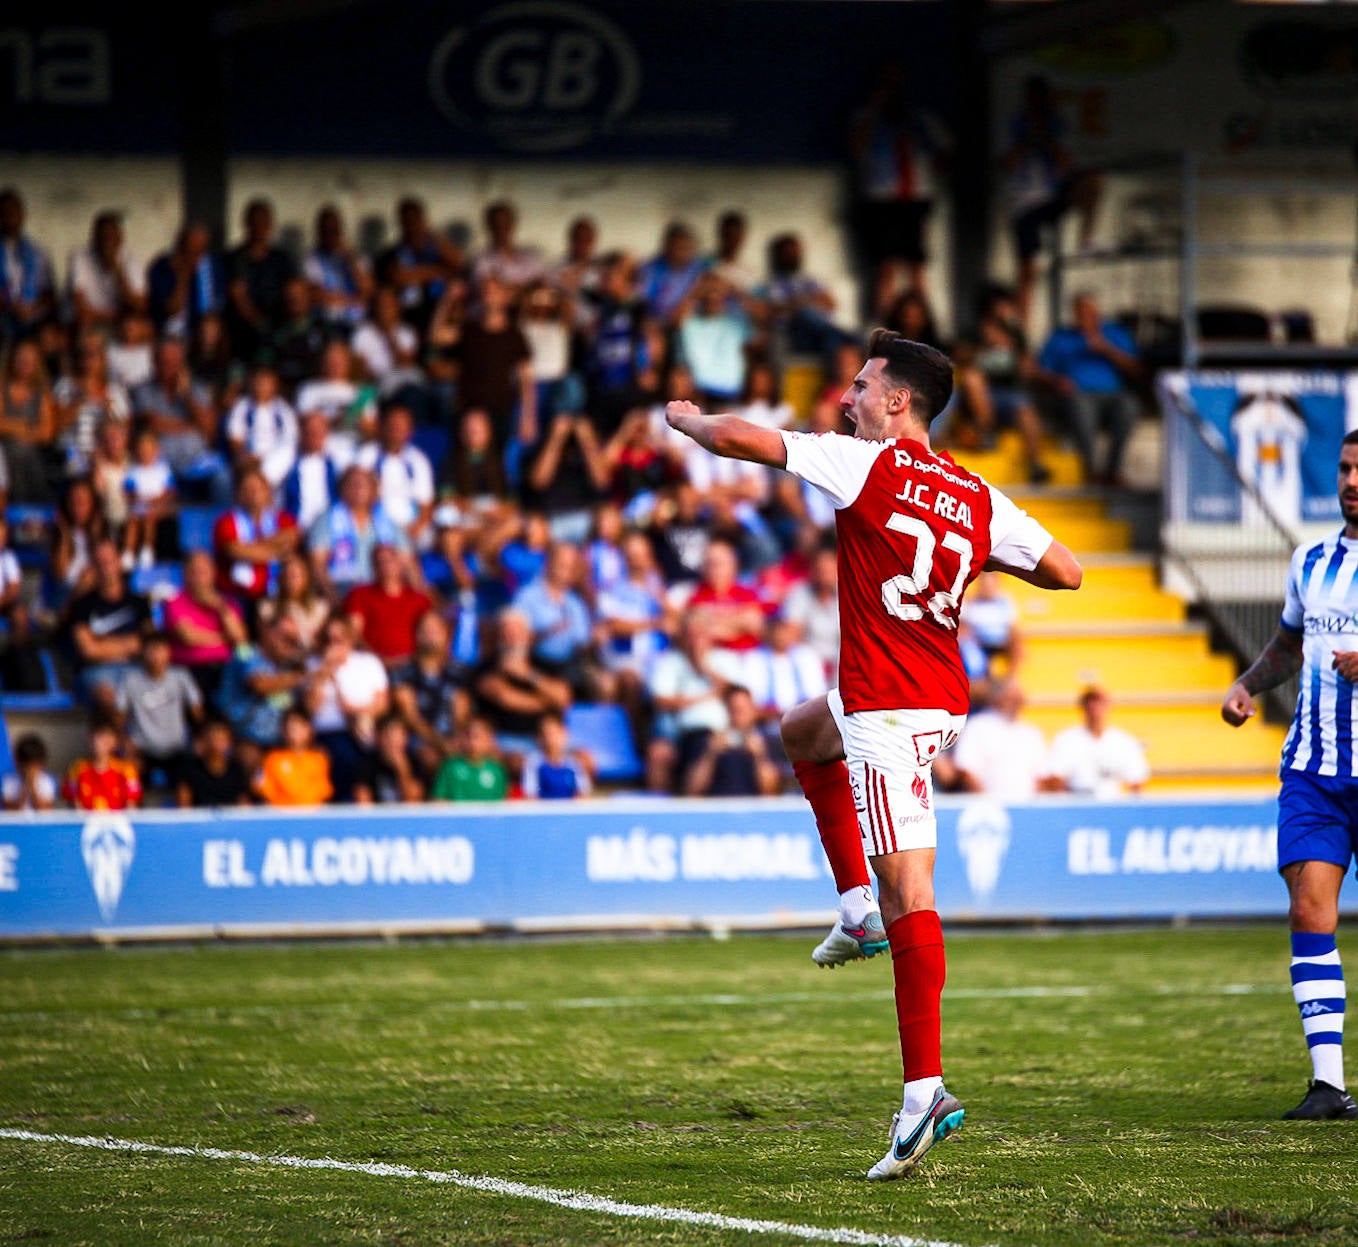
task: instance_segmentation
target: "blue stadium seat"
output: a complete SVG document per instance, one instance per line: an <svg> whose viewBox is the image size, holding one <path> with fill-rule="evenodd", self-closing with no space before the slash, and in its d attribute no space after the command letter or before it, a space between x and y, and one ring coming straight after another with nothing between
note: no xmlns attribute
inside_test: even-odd
<svg viewBox="0 0 1358 1247"><path fill-rule="evenodd" d="M0 777L11 775L16 773L7 723L5 721L3 714L0 714Z"/></svg>
<svg viewBox="0 0 1358 1247"><path fill-rule="evenodd" d="M448 453L450 445L450 435L446 428L436 425L421 425L416 428L412 438L413 444L423 451L429 459L435 475L437 475Z"/></svg>
<svg viewBox="0 0 1358 1247"><path fill-rule="evenodd" d="M633 740L630 722L623 707L612 704L573 705L565 714L565 722L573 745L588 752L596 764L598 780L605 783L626 783L638 780L643 775L643 765Z"/></svg>
<svg viewBox="0 0 1358 1247"><path fill-rule="evenodd" d="M8 709L36 713L57 712L71 709L76 702L71 692L63 689L51 652L42 648L37 654L44 673L46 688L40 692L6 692L0 689L0 710Z"/></svg>
<svg viewBox="0 0 1358 1247"><path fill-rule="evenodd" d="M14 504L6 507L5 514L9 529L9 543L22 569L36 568L44 570L48 567L50 540L55 521L55 508L48 506Z"/></svg>
<svg viewBox="0 0 1358 1247"><path fill-rule="evenodd" d="M130 581L133 591L139 595L160 598L172 596L183 588L183 570L181 564L157 563L148 568L138 568L132 573Z"/></svg>
<svg viewBox="0 0 1358 1247"><path fill-rule="evenodd" d="M185 553L195 550L212 550L212 531L216 520L221 513L220 508L187 506L179 510L179 531L180 547Z"/></svg>

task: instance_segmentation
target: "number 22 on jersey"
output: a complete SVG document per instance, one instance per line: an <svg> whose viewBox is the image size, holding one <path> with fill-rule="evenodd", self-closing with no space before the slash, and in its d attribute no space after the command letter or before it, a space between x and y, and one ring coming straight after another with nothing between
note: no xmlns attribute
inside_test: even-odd
<svg viewBox="0 0 1358 1247"><path fill-rule="evenodd" d="M896 575L882 583L882 601L889 615L905 622L922 621L927 613L940 626L949 631L956 630L961 595L972 566L975 548L969 539L954 531L945 532L940 543L922 519L893 512L886 521L887 529L910 536L916 542L911 572ZM940 547L958 555L958 569L949 589L938 589L925 600L936 569L935 558ZM946 575L940 562L936 570Z"/></svg>

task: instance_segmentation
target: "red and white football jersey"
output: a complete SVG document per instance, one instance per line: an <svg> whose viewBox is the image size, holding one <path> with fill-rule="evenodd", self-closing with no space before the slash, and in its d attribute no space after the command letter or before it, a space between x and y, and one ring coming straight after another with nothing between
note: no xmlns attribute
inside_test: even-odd
<svg viewBox="0 0 1358 1247"><path fill-rule="evenodd" d="M841 635L839 687L846 712L888 709L937 709L965 715L969 708L969 683L959 655L957 632L961 595L990 558L1022 571L1034 568L1054 539L1042 526L978 476L913 440L868 441L844 435L784 432L788 471L819 489L836 509Z"/></svg>

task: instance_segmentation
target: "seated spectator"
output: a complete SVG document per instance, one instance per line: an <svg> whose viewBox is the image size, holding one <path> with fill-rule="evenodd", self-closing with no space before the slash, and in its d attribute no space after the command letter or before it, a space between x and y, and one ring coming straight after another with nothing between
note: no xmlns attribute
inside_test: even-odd
<svg viewBox="0 0 1358 1247"><path fill-rule="evenodd" d="M152 262L147 272L148 310L158 332L186 340L191 335L205 316L222 314L225 310L227 284L224 260L212 250L210 229L202 222L187 222L179 230L172 250L163 253Z"/></svg>
<svg viewBox="0 0 1358 1247"><path fill-rule="evenodd" d="M397 714L387 714L377 724L375 747L366 767L355 787L356 794L361 802L384 804L421 802L425 796L425 785L413 765L409 750L409 738L405 724Z"/></svg>
<svg viewBox="0 0 1358 1247"><path fill-rule="evenodd" d="M61 606L71 597L77 597L94 587L94 571L91 557L94 543L108 535L108 525L91 481L88 477L76 477L68 483L57 509L50 550L50 576L53 588L53 605Z"/></svg>
<svg viewBox="0 0 1358 1247"><path fill-rule="evenodd" d="M322 412L310 412L301 418L297 457L281 484L278 494L283 510L296 517L299 529L306 532L338 499L338 486L342 468L329 451L330 424Z"/></svg>
<svg viewBox="0 0 1358 1247"><path fill-rule="evenodd" d="M312 413L322 413L328 425L326 450L340 468L351 462L359 444L376 436L378 420L375 385L355 381L356 368L354 354L344 342L330 341L322 352L319 376L304 383L297 391L296 408L303 420Z"/></svg>
<svg viewBox="0 0 1358 1247"><path fill-rule="evenodd" d="M646 751L646 781L649 792L673 792L676 776L683 776L705 748L710 734L726 730L729 715L720 695L726 682L712 667L713 642L706 622L699 616L684 614L680 620L674 646L659 655L651 669L647 685L656 716L653 736Z"/></svg>
<svg viewBox="0 0 1358 1247"><path fill-rule="evenodd" d="M659 574L652 545L644 533L634 528L622 536L620 546L622 572L596 594L596 613L604 663L620 676L619 698L626 704L625 687L630 682L623 673L629 673L632 678L644 680L655 658L665 648L666 640L663 630L665 585Z"/></svg>
<svg viewBox="0 0 1358 1247"><path fill-rule="evenodd" d="M570 747L569 736L564 720L559 713L549 712L540 718L537 734L537 745L524 759L520 784L523 796L530 799L571 799L589 795L592 789L592 763L585 752Z"/></svg>
<svg viewBox="0 0 1358 1247"><path fill-rule="evenodd" d="M707 549L712 537L711 527L704 517L701 497L696 489L685 480L681 480L658 499L647 532L652 543L663 578L670 585L686 585L695 582L701 577Z"/></svg>
<svg viewBox="0 0 1358 1247"><path fill-rule="evenodd" d="M310 651L315 645L321 630L332 609L330 602L316 585L310 563L302 553L293 553L283 561L278 576L277 588L274 594L259 603L258 618L263 621L289 620L295 629L302 650Z"/></svg>
<svg viewBox="0 0 1358 1247"><path fill-rule="evenodd" d="M110 378L129 391L152 380L154 373L154 349L156 340L154 327L149 315L136 311L126 311L118 319L114 337L106 346Z"/></svg>
<svg viewBox="0 0 1358 1247"><path fill-rule="evenodd" d="M330 771L336 801L350 802L375 744L376 722L388 712L390 702L389 681L384 664L373 654L355 647L353 628L344 616L337 614L329 618L322 632L320 654L308 663L308 678L302 694L305 706L315 727L317 743L330 758Z"/></svg>
<svg viewBox="0 0 1358 1247"><path fill-rule="evenodd" d="M73 313L81 329L110 327L124 311L145 312L147 303L144 269L126 247L121 216L113 211L102 211L94 217L89 244L71 253L69 268L69 293Z"/></svg>
<svg viewBox="0 0 1358 1247"><path fill-rule="evenodd" d="M311 721L305 710L291 705L282 715L282 744L264 755L253 789L262 802L272 806L317 806L326 803L334 794L330 773L331 763L326 751L315 746Z"/></svg>
<svg viewBox="0 0 1358 1247"><path fill-rule="evenodd" d="M373 551L374 580L351 590L344 599L343 611L350 619L365 645L387 665L407 661L415 650L416 624L432 606L430 596L410 586L408 561L400 551L391 546L378 544Z"/></svg>
<svg viewBox="0 0 1358 1247"><path fill-rule="evenodd" d="M23 198L15 188L7 187L0 191L0 341L14 341L27 336L54 313L56 304L51 262L40 247L24 232L26 210Z"/></svg>
<svg viewBox="0 0 1358 1247"><path fill-rule="evenodd" d="M427 325L432 311L447 287L457 282L465 267L463 255L453 242L432 230L423 201L408 195L397 204L398 242L379 256L376 267L378 280L398 291L398 310L411 324L421 329Z"/></svg>
<svg viewBox="0 0 1358 1247"><path fill-rule="evenodd" d="M496 444L492 424L484 411L475 408L464 411L458 422L454 441L441 478L444 485L452 490L453 496L460 509L473 513L499 513L505 510L511 491L502 451Z"/></svg>
<svg viewBox="0 0 1358 1247"><path fill-rule="evenodd" d="M208 314L201 318L190 341L186 355L190 372L195 383L203 387L211 401L214 411L229 409L243 391L247 372L241 362L234 358L227 334L225 317L218 314Z"/></svg>
<svg viewBox="0 0 1358 1247"><path fill-rule="evenodd" d="M749 691L738 685L727 685L722 696L728 720L725 730L708 732L701 751L681 775L682 792L689 796L755 796L777 794L780 784L778 767L771 757L767 740L759 728L758 711Z"/></svg>
<svg viewBox="0 0 1358 1247"><path fill-rule="evenodd" d="M472 680L477 712L491 722L499 746L509 752L523 754L532 748L538 724L545 713L564 713L572 701L569 683L543 670L532 659L532 624L527 616L515 609L505 609L497 618L494 654L480 665Z"/></svg>
<svg viewBox="0 0 1358 1247"><path fill-rule="evenodd" d="M292 515L273 506L270 483L259 469L246 469L240 476L236 489L237 505L219 518L213 528L213 544L217 560L217 578L219 588L244 600L251 608L269 592L283 560L296 550L300 535Z"/></svg>
<svg viewBox="0 0 1358 1247"><path fill-rule="evenodd" d="M1122 452L1137 417L1139 405L1132 388L1142 379L1143 369L1133 337L1127 329L1113 321L1103 321L1095 298L1087 292L1075 295L1072 304L1074 325L1055 329L1044 346L1038 360L1044 378L1054 391L1057 415L1070 431L1089 478L1097 483L1116 483L1120 478ZM1106 429L1110 438L1108 453L1102 464L1096 462L1095 435L1101 429Z"/></svg>
<svg viewBox="0 0 1358 1247"><path fill-rule="evenodd" d="M393 401L407 389L423 387L425 377L418 365L419 339L414 329L402 319L401 302L397 291L389 286L380 286L373 297L370 318L359 325L351 341L353 353L383 399Z"/></svg>
<svg viewBox="0 0 1358 1247"><path fill-rule="evenodd" d="M939 331L932 307L927 297L920 288L911 285L901 292L892 303L884 319L885 326L915 341L946 351L946 345Z"/></svg>
<svg viewBox="0 0 1358 1247"><path fill-rule="evenodd" d="M582 572L580 552L574 545L558 541L550 545L542 574L515 595L512 606L529 619L533 634L532 652L535 663L546 672L566 681L575 696L583 700L610 700L615 691L615 683L598 665L593 653L593 628L589 609L578 590Z"/></svg>
<svg viewBox="0 0 1358 1247"><path fill-rule="evenodd" d="M684 300L705 270L704 262L697 256L697 241L692 228L683 222L674 221L665 228L660 253L642 265L638 275L640 290L648 315L667 326L677 323L676 314Z"/></svg>
<svg viewBox="0 0 1358 1247"><path fill-rule="evenodd" d="M418 548L427 547L432 539L432 516L435 493L432 467L426 454L412 442L415 427L412 413L402 405L391 405L382 413L377 441L364 444L357 452L354 463L372 472L378 484L378 497L383 512L404 531L411 547Z"/></svg>
<svg viewBox="0 0 1358 1247"><path fill-rule="evenodd" d="M307 535L313 572L318 585L326 587L337 599L359 584L370 582L374 576L373 551L378 544L390 545L407 554L409 548L405 533L385 512L377 498L375 477L371 472L357 465L351 465L340 478L340 498L312 526Z"/></svg>
<svg viewBox="0 0 1358 1247"><path fill-rule="evenodd" d="M612 502L632 513L653 506L655 493L683 478L682 456L654 436L651 415L639 407L624 418L616 433L602 449L602 459Z"/></svg>
<svg viewBox="0 0 1358 1247"><path fill-rule="evenodd" d="M348 242L345 236L342 218L337 208L328 204L318 211L315 221L315 245L303 261L303 276L309 284L314 302L326 323L346 335L363 319L373 286L371 271L365 259Z"/></svg>
<svg viewBox="0 0 1358 1247"><path fill-rule="evenodd" d="M737 548L749 552L751 562L761 564L776 560L778 553L777 540L761 512L773 495L770 471L763 465L749 461L710 455L690 440L683 461L689 483L698 494L699 502L714 523L737 526Z"/></svg>
<svg viewBox="0 0 1358 1247"><path fill-rule="evenodd" d="M1047 746L1040 729L1019 718L1024 704L1023 692L1014 680L1006 680L996 686L990 707L969 719L952 754L952 760L960 774L961 785L965 791L984 794L1002 802L1024 801L1051 788Z"/></svg>
<svg viewBox="0 0 1358 1247"><path fill-rule="evenodd" d="M271 488L277 488L287 475L296 457L298 438L297 416L292 407L279 393L279 375L272 366L260 364L251 371L247 395L239 399L228 414L225 430L235 473L253 470L261 471Z"/></svg>
<svg viewBox="0 0 1358 1247"><path fill-rule="evenodd" d="M313 302L311 287L305 278L296 275L285 284L279 324L270 332L268 352L273 361L283 392L293 396L303 382L316 375L330 330Z"/></svg>
<svg viewBox="0 0 1358 1247"><path fill-rule="evenodd" d="M1005 587L1000 572L983 571L966 595L960 617L968 626L989 660L999 657L1005 660L1005 673L1011 677L1019 674L1023 654L1022 635L1019 625L1017 604Z"/></svg>
<svg viewBox="0 0 1358 1247"><path fill-rule="evenodd" d="M125 538L130 511L130 498L126 483L134 463L131 452L131 424L120 421L105 421L97 427L91 470L91 483L97 497L100 512L106 520L109 532L121 541ZM149 432L151 426L142 426Z"/></svg>
<svg viewBox="0 0 1358 1247"><path fill-rule="evenodd" d="M151 608L145 599L128 589L117 546L107 538L96 541L92 553L94 587L72 601L67 624L77 666L79 691L102 713L113 714L119 688L140 660L145 636L151 629Z"/></svg>
<svg viewBox="0 0 1358 1247"><path fill-rule="evenodd" d="M214 505L228 505L231 494L230 471L215 450L218 420L211 389L193 378L187 363L183 343L167 337L158 342L154 349L154 370L151 380L133 389L131 395L134 416L150 424L160 436L162 453L179 479L191 474L203 476L207 481L210 500Z"/></svg>
<svg viewBox="0 0 1358 1247"><path fill-rule="evenodd" d="M1141 791L1151 774L1139 740L1109 722L1110 698L1102 688L1088 687L1078 699L1084 723L1063 730L1053 740L1050 757L1050 771L1062 791L1109 799Z"/></svg>
<svg viewBox="0 0 1358 1247"><path fill-rule="evenodd" d="M123 721L125 734L140 765L142 774L150 778L162 773L170 786L176 782L191 745L191 727L202 715L203 699L196 683L183 667L171 666L171 640L164 632L151 632L144 640L141 666L128 674L118 691L117 706Z"/></svg>
<svg viewBox="0 0 1358 1247"><path fill-rule="evenodd" d="M0 798L6 811L42 811L54 809L59 793L58 781L48 770L48 752L40 736L29 732L16 740L13 753L15 771L0 778Z"/></svg>
<svg viewBox="0 0 1358 1247"><path fill-rule="evenodd" d="M704 559L702 578L684 603L684 613L703 619L715 647L739 651L752 650L760 644L764 627L763 605L753 590L737 581L738 561L736 550L729 542L717 540L709 543Z"/></svg>
<svg viewBox="0 0 1358 1247"><path fill-rule="evenodd" d="M582 544L587 537L594 507L609 484L609 469L594 421L588 416L559 415L555 417L526 474L524 492L527 505L550 516L552 536L558 540Z"/></svg>
<svg viewBox="0 0 1358 1247"><path fill-rule="evenodd" d="M805 701L825 694L829 687L824 665L811 647L802 642L798 625L785 617L777 615L768 625L766 643L738 655L728 650L714 658L714 663L732 684L743 684L753 700L757 719L768 735L770 743L776 750L779 740L779 722L783 714Z"/></svg>
<svg viewBox="0 0 1358 1247"><path fill-rule="evenodd" d="M216 700L218 708L236 735L238 753L248 772L256 769L263 750L277 745L281 738L283 713L295 700L306 683L305 650L301 644L295 623L289 617L260 622L257 646L241 646L225 667Z"/></svg>
<svg viewBox="0 0 1358 1247"><path fill-rule="evenodd" d="M836 301L828 289L817 279L803 273L803 246L800 236L784 232L770 241L768 249L768 280L754 292L767 305L777 348L785 352L815 355L828 362L850 336L836 326L831 318L836 309Z"/></svg>
<svg viewBox="0 0 1358 1247"><path fill-rule="evenodd" d="M142 427L133 435L132 460L124 483L128 497L128 517L123 541L125 566L149 568L158 560L173 561L179 557L176 495L173 474L168 464L161 455L158 436L152 428Z"/></svg>
<svg viewBox="0 0 1358 1247"><path fill-rule="evenodd" d="M285 286L295 275L295 265L287 252L274 244L275 217L272 205L266 199L254 199L245 206L243 217L246 239L227 254L228 298L227 313L229 337L238 358L254 361L281 317Z"/></svg>
<svg viewBox="0 0 1358 1247"><path fill-rule="evenodd" d="M165 603L163 617L164 628L171 641L171 661L189 671L206 699L214 697L221 682L222 674L236 647L246 643L248 635L241 609L233 599L222 594L217 587L215 561L207 551L193 550L186 556L183 564L184 588Z"/></svg>
<svg viewBox="0 0 1358 1247"><path fill-rule="evenodd" d="M105 341L99 333L90 331L81 336L77 357L77 369L74 375L61 378L53 388L56 421L61 430L59 443L63 451L65 472L69 475L80 475L90 470L97 428L105 420L128 421L131 415L130 399L125 387L110 378Z"/></svg>
<svg viewBox="0 0 1358 1247"><path fill-rule="evenodd" d="M13 345L0 364L0 494L10 503L45 504L51 499L47 451L54 443L57 431L56 408L40 350L33 340L25 340Z"/></svg>
<svg viewBox="0 0 1358 1247"><path fill-rule="evenodd" d="M802 640L820 659L828 676L837 679L840 639L837 555L834 545L816 547L810 558L807 581L788 590L782 606L783 617L798 627Z"/></svg>
<svg viewBox="0 0 1358 1247"><path fill-rule="evenodd" d="M392 705L410 733L410 747L419 771L427 778L435 774L451 749L454 733L459 723L465 721L469 712L463 668L449 657L450 633L448 625L438 613L431 610L419 618L415 631L415 649L409 660L391 669Z"/></svg>
<svg viewBox="0 0 1358 1247"><path fill-rule="evenodd" d="M729 405L738 399L745 387L746 347L752 336L750 321L733 299L732 289L715 274L705 273L694 282L689 292L670 315L677 328L676 341L678 356L691 370L696 387L712 405Z"/></svg>
<svg viewBox="0 0 1358 1247"><path fill-rule="evenodd" d="M491 724L487 719L478 716L471 719L454 754L442 762L429 792L429 799L437 801L499 801L505 799L508 789L508 776L497 749Z"/></svg>
<svg viewBox="0 0 1358 1247"><path fill-rule="evenodd" d="M194 748L179 773L176 785L176 803L179 808L224 808L251 804L251 779L233 752L234 744L230 727L224 720L215 717L205 719L197 728Z"/></svg>
<svg viewBox="0 0 1358 1247"><path fill-rule="evenodd" d="M516 245L514 238L517 222L517 213L513 204L506 200L498 200L485 207L484 222L489 241L486 249L473 260L471 271L473 283L477 285L489 278L498 282L507 290L512 304L517 304L526 289L543 278L545 270L540 258L532 248Z"/></svg>
<svg viewBox="0 0 1358 1247"><path fill-rule="evenodd" d="M796 415L791 404L780 399L777 375L771 363L763 358L750 361L746 371L744 388L740 401L738 413L743 419L766 428L775 429L788 429L795 423Z"/></svg>
<svg viewBox="0 0 1358 1247"><path fill-rule="evenodd" d="M62 796L73 808L86 811L131 809L141 805L142 787L136 766L115 755L120 741L116 720L97 713L91 723L89 737L89 756L75 760L68 769L62 788Z"/></svg>
<svg viewBox="0 0 1358 1247"><path fill-rule="evenodd" d="M721 213L716 222L716 251L706 259L707 270L714 273L735 290L745 295L752 293L758 282L758 274L742 261L741 255L748 237L748 220L744 213L736 210L728 210Z"/></svg>

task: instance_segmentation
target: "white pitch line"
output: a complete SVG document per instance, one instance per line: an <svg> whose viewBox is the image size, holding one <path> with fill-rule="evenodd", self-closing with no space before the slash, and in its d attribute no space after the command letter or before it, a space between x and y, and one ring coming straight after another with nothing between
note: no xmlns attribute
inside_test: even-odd
<svg viewBox="0 0 1358 1247"><path fill-rule="evenodd" d="M238 1162L294 1169L335 1171L379 1177L407 1178L546 1203L578 1211L638 1220L659 1221L756 1234L775 1234L807 1241L862 1247L961 1247L955 1243L897 1235L880 1235L845 1227L835 1228L743 1218L662 1205L630 1203L596 1195L450 1171L434 1171L376 1162L348 1162L326 1157L312 1158L284 1155L266 1155L245 1151L151 1144L133 1140L41 1133L22 1129L0 1128L0 1139L55 1144L117 1152Z"/></svg>
<svg viewBox="0 0 1358 1247"><path fill-rule="evenodd" d="M813 1003L827 999L823 992L559 998L554 1000L478 999L386 1003L379 1007L387 1015L403 1003L408 1003L421 1011L513 1012L556 1010L643 1009L668 1007L765 1007L779 1004ZM171 1021L183 1017L218 1017L357 1011L347 1002L316 1002L283 1005L168 1006L82 1011L27 1010L0 1011L0 1024L111 1019ZM1037 985L1004 988L947 988L946 995L949 1000L1072 999L1097 995L1136 994L1143 990L1155 995L1183 995L1183 986L1162 985L1121 994L1115 986ZM1290 992L1286 985L1229 984L1191 990L1197 998Z"/></svg>

